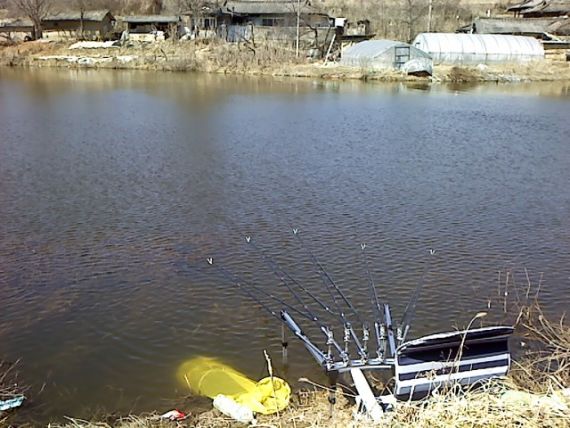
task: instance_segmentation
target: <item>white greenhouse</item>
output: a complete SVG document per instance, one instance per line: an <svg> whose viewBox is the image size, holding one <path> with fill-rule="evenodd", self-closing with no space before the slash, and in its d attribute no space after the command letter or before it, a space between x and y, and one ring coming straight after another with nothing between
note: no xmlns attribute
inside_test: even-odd
<svg viewBox="0 0 570 428"><path fill-rule="evenodd" d="M434 64L462 64L469 65L499 63L516 63L544 59L544 46L535 38L529 37L506 35L478 34L432 33L421 33L415 39L412 44L415 48L420 49L430 54L433 59Z"/></svg>
<svg viewBox="0 0 570 428"><path fill-rule="evenodd" d="M431 74L432 64L431 57L426 53L410 45L403 42L388 40L368 40L353 45L342 51L340 64L346 66L363 68L368 70L389 69L402 69L406 71L406 64L414 66L414 73L419 68Z"/></svg>

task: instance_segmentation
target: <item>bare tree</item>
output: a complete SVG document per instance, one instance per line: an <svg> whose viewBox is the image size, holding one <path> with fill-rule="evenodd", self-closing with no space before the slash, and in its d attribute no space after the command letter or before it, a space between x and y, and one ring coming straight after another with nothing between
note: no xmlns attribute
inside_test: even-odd
<svg viewBox="0 0 570 428"><path fill-rule="evenodd" d="M218 1L198 0L177 0L177 6L180 12L189 11L197 16L201 14L205 6L212 6L217 7Z"/></svg>
<svg viewBox="0 0 570 428"><path fill-rule="evenodd" d="M426 7L425 0L404 0L404 16L403 22L406 24L408 32L407 37L409 42L411 42L416 32L416 29L419 22L424 16L426 11Z"/></svg>
<svg viewBox="0 0 570 428"><path fill-rule="evenodd" d="M34 39L38 39L42 37L42 20L47 14L51 4L51 0L11 0L15 8L22 13L29 17L33 24L34 29L32 35Z"/></svg>
<svg viewBox="0 0 570 428"><path fill-rule="evenodd" d="M75 6L79 9L80 17L79 40L83 40L84 38L84 16L86 8L85 1L86 0L74 0Z"/></svg>
<svg viewBox="0 0 570 428"><path fill-rule="evenodd" d="M471 14L473 10L471 7L467 8L462 4L462 0L433 0L433 14L432 31L447 32L453 32L460 26L471 21Z"/></svg>
<svg viewBox="0 0 570 428"><path fill-rule="evenodd" d="M191 20L191 30L196 32L204 27L204 11L206 7L209 7L210 9L218 7L218 1L216 0L211 1L207 0L177 0L177 5L178 13L189 13Z"/></svg>
<svg viewBox="0 0 570 428"><path fill-rule="evenodd" d="M300 40L301 36L300 32L302 23L310 28L317 34L319 33L315 29L311 28L310 23L305 19L305 15L304 10L308 4L308 0L289 0L289 7L290 11L294 14L295 20L295 26L296 30L295 39L295 56L299 58Z"/></svg>
<svg viewBox="0 0 570 428"><path fill-rule="evenodd" d="M150 0L147 4L146 8L148 13L153 14L159 14L162 12L164 4L163 5L163 0Z"/></svg>

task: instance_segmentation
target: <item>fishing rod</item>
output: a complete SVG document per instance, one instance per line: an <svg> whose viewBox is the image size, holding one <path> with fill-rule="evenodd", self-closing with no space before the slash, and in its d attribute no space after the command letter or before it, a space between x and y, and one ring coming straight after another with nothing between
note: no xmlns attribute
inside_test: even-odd
<svg viewBox="0 0 570 428"><path fill-rule="evenodd" d="M307 312L307 313L317 325L326 338L326 343L328 348L327 361L332 361L332 348L334 347L344 361L348 361L348 353L346 348L342 349L338 343L334 338L332 330L322 323L318 317L308 306L300 296L294 291L292 286L287 281L288 278L303 291L309 295L312 299L318 303L328 312L334 315L330 308L281 268L271 257L267 256L263 250L256 244L250 236L246 236L245 240L249 244L261 255L264 262L270 266L274 273L285 285L288 289ZM298 337L298 326L286 312L282 312L282 319ZM283 344L287 343L283 339Z"/></svg>
<svg viewBox="0 0 570 428"><path fill-rule="evenodd" d="M405 339L409 330L410 325L415 315L417 305L420 293L424 285L430 263L428 262L424 268L421 278L416 288L407 305L401 320L400 325L398 329L398 340L401 344ZM430 248L429 251L430 256L429 260L431 260L431 256L435 256L435 250Z"/></svg>
<svg viewBox="0 0 570 428"><path fill-rule="evenodd" d="M359 323L364 324L358 313L352 304L346 296L334 281L315 256L309 248L305 245L304 241L301 237L298 229L294 228L293 231L294 236L298 239L302 247L309 256L313 264L317 269L322 278L323 283L327 284L327 281L338 294L357 319ZM340 307L338 307L337 299L332 296L340 314L344 317L344 311L341 311ZM328 287L330 291L330 287Z"/></svg>
<svg viewBox="0 0 570 428"><path fill-rule="evenodd" d="M379 358L382 358L385 353L385 327L382 321L383 312L374 281L370 270L366 250L366 243L361 243L361 251L362 259L366 268L369 286L370 299L373 311L375 314L374 328L377 344L377 354Z"/></svg>
<svg viewBox="0 0 570 428"><path fill-rule="evenodd" d="M283 300L264 290L244 280L237 275L214 263L213 258L209 257L207 260L208 264L213 267L230 282L234 284L237 288L243 291L271 315L279 319L282 318L257 296L251 292L250 288L262 294L287 308L312 321L311 317Z"/></svg>
<svg viewBox="0 0 570 428"><path fill-rule="evenodd" d="M348 353L349 347L350 337L354 338L353 339L359 353L363 360L368 358L368 352L362 344L353 329L352 325L346 317L344 312L340 307L332 289L336 291L347 306L353 313L363 328L363 342L367 342L369 334L367 327L352 304L332 279L322 265L311 251L305 244L299 233L299 229L293 228L292 230L294 235L300 242L301 246L309 256L313 264L317 269L325 286L327 289L339 314L340 320L344 327L344 336L345 352Z"/></svg>
<svg viewBox="0 0 570 428"><path fill-rule="evenodd" d="M306 294L323 309L328 313L332 315L336 315L327 304L317 297L309 290L296 280L279 266L271 257L267 255L265 251L257 245L251 236L246 236L245 239L247 244L248 244L259 254L260 254L264 262L288 289L298 302L307 312L310 316L314 317L314 321L318 321L318 318L301 297L293 288L290 283L292 283L297 286L300 290Z"/></svg>
<svg viewBox="0 0 570 428"><path fill-rule="evenodd" d="M262 308L272 316L278 319L280 319L279 315L268 306L250 291L246 288L244 288L240 282L236 282L229 274L220 268L216 265L214 265L213 257L209 257L206 259L209 265L214 267L227 279L227 275L229 275L230 282L236 286L239 290L244 292L247 296L258 304Z"/></svg>
<svg viewBox="0 0 570 428"><path fill-rule="evenodd" d="M334 338L332 330L322 323L318 316L313 312L299 295L294 291L292 286L287 281L287 279L291 281L316 302L326 311L332 315L335 315L328 306L285 271L255 243L251 236L246 236L245 241L250 245L259 253L264 261L271 269L276 276L281 280L296 299L304 308L312 319L319 327L327 339L328 355L332 357L332 347L335 348L343 360L348 360L348 354L344 348L343 350ZM293 332L296 332L296 327L288 323L287 318L282 318L290 327Z"/></svg>
<svg viewBox="0 0 570 428"><path fill-rule="evenodd" d="M256 244L251 235L246 235L245 238L246 243L253 247L262 258L264 262L285 285L297 301L310 315L314 316L314 312L310 310L303 300L292 288L290 284L286 282L288 280L299 288L303 292L306 294L324 310L332 316L337 316L326 303L317 297L309 290L292 277L285 271L269 256ZM231 224L231 227L235 230L239 230L238 226L232 219L226 219L227 222Z"/></svg>
<svg viewBox="0 0 570 428"><path fill-rule="evenodd" d="M250 288L266 296L287 308L312 321L315 321L308 315L270 293L258 287L243 280L237 275L214 263L213 257L208 257L207 261L209 265L214 267L225 279L232 283L273 317L288 325L291 330L303 341L308 349L315 357L320 360L320 356L317 358L316 351L320 352L324 358L323 362L332 362L333 356L332 351L334 347L344 361L348 361L348 355L333 337L333 332L327 327L323 325L319 325L320 330L325 336L327 340L328 351L326 355L315 346L306 336L285 310L281 310L279 315L249 289Z"/></svg>

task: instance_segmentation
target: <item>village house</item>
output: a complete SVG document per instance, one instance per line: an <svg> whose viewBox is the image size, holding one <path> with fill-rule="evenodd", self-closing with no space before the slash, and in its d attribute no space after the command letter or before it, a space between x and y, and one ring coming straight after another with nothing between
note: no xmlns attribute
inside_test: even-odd
<svg viewBox="0 0 570 428"><path fill-rule="evenodd" d="M523 19L497 18L477 17L469 24L456 30L457 33L480 34L518 35L533 37L544 40L550 40L552 35L557 33L551 27L556 20L549 18L535 18Z"/></svg>
<svg viewBox="0 0 570 428"><path fill-rule="evenodd" d="M563 16L552 17L547 16L539 18L491 18L483 17L475 18L472 23L456 30L456 33L477 34L512 35L532 37L540 40L545 52L546 58L553 59L567 57L563 51L570 48L570 42L568 36L570 36L570 19ZM525 16L522 11L520 16Z"/></svg>
<svg viewBox="0 0 570 428"><path fill-rule="evenodd" d="M371 30L370 21L366 19L354 21L350 21L345 18L335 18L335 24L337 32L337 37L340 38L341 45L343 50L355 44L372 39L375 35Z"/></svg>
<svg viewBox="0 0 570 428"><path fill-rule="evenodd" d="M50 14L42 20L42 37L46 39L58 40L73 39L98 40L106 40L112 38L114 29L115 19L109 10L92 10L90 11L79 11L65 12Z"/></svg>
<svg viewBox="0 0 570 428"><path fill-rule="evenodd" d="M178 39L181 20L179 16L159 15L138 15L134 16L126 16L119 19L128 35L129 40L138 41L153 41L169 39Z"/></svg>
<svg viewBox="0 0 570 428"><path fill-rule="evenodd" d="M7 40L14 41L24 41L33 39L34 27L32 21L28 19L16 18L18 19L8 19L0 20L0 40L3 38Z"/></svg>
<svg viewBox="0 0 570 428"><path fill-rule="evenodd" d="M566 40L570 39L570 18L566 18L564 19L558 20L549 26L549 31L554 34L560 37L564 37Z"/></svg>
<svg viewBox="0 0 570 428"><path fill-rule="evenodd" d="M570 0L525 0L521 2L507 7L507 11L513 12L515 17L532 18L562 17L566 17L570 16Z"/></svg>
<svg viewBox="0 0 570 428"><path fill-rule="evenodd" d="M313 7L305 0L301 1L266 1L228 0L220 6L205 5L198 10L185 12L187 26L193 38L200 38L219 37L231 42L236 42L248 40L267 40L278 41L283 43L294 44L297 38L297 27L299 27L299 39L305 45L318 42L331 37L334 32L334 19Z"/></svg>

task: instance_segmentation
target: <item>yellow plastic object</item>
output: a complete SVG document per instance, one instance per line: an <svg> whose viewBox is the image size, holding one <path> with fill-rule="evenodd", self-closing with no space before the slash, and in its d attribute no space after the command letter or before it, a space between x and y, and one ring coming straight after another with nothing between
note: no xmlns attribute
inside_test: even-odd
<svg viewBox="0 0 570 428"><path fill-rule="evenodd" d="M289 402L291 391L290 386L282 379L275 377L266 377L258 382L255 386L253 391L235 396L233 397L235 401L251 409L252 411L266 415L273 414L286 408Z"/></svg>
<svg viewBox="0 0 570 428"><path fill-rule="evenodd" d="M181 382L189 387L194 393L206 396L213 399L220 394L231 397L235 401L257 413L266 414L271 414L284 409L288 405L291 392L290 386L282 379L275 377L267 377L256 383L243 374L214 358L204 357L197 357L182 364L178 371L178 376Z"/></svg>

